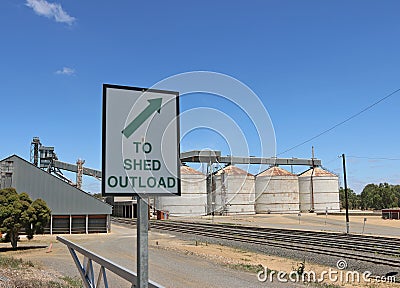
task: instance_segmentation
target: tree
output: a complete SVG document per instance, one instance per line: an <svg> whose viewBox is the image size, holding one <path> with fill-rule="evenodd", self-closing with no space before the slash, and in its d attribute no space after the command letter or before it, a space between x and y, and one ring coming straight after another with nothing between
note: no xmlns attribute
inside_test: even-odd
<svg viewBox="0 0 400 288"><path fill-rule="evenodd" d="M352 189L348 188L348 199L349 209L359 209L361 206L361 199L360 195L357 195ZM341 209L344 209L345 207L345 191L343 187L340 187L339 192L340 205Z"/></svg>
<svg viewBox="0 0 400 288"><path fill-rule="evenodd" d="M7 233L7 238L11 243L11 244L14 249L17 247L17 243L21 229L24 229L28 239L32 239L34 234L43 233L45 227L49 222L51 212L46 203L41 199L39 199L32 201L28 194L24 193L18 194L14 188L0 189L0 226L1 231Z"/></svg>
<svg viewBox="0 0 400 288"><path fill-rule="evenodd" d="M398 200L397 207L400 207L400 185L397 185L393 186L393 187L395 195L396 196Z"/></svg>
<svg viewBox="0 0 400 288"><path fill-rule="evenodd" d="M363 209L378 209L398 207L400 203L400 187L394 186L387 183L380 183L379 185L375 184L370 184L366 185L361 194L361 205Z"/></svg>
<svg viewBox="0 0 400 288"><path fill-rule="evenodd" d="M94 193L93 196L98 199L102 200L102 193Z"/></svg>

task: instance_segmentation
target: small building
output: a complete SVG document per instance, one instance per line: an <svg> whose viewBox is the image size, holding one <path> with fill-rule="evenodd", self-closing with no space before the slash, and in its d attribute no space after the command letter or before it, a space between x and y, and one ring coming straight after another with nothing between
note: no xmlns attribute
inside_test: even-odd
<svg viewBox="0 0 400 288"><path fill-rule="evenodd" d="M39 168L16 155L14 155L0 161L0 189L5 188L12 187L16 189L18 193L25 192L34 200L39 198L43 199L51 210L51 220L49 225L45 231L50 234L69 233L104 233L110 231L111 223L110 216L112 212L112 206L77 188L71 185L57 177Z"/></svg>
<svg viewBox="0 0 400 288"><path fill-rule="evenodd" d="M382 209L382 218L385 219L391 219L400 220L400 208L391 208L389 209Z"/></svg>
<svg viewBox="0 0 400 288"><path fill-rule="evenodd" d="M238 214L255 214L255 180L253 175L233 165L231 165L219 170L213 175L211 180L212 186L212 191L209 191L208 200L208 207L210 212L229 215Z"/></svg>

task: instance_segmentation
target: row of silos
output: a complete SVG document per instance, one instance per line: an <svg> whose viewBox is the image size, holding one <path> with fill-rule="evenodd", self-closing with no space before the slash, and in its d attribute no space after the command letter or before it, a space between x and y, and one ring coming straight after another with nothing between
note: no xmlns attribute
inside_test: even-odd
<svg viewBox="0 0 400 288"><path fill-rule="evenodd" d="M273 166L259 174L255 176L233 165L230 165L207 177L203 174L187 166L181 166L182 195L178 197L159 197L157 208L177 216L202 215L214 213L227 215L238 214L291 213L314 211L314 212L339 211L339 189L338 176L318 167L312 168L298 175L293 174L277 166Z"/></svg>

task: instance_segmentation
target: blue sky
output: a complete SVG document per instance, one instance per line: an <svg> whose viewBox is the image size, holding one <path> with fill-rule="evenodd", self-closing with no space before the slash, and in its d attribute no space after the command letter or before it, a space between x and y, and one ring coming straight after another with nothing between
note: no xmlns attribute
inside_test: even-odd
<svg viewBox="0 0 400 288"><path fill-rule="evenodd" d="M247 85L258 95L268 111L275 129L277 154L281 157L310 157L312 144L325 167L337 173L342 173L340 154L374 159L348 157L348 185L359 193L368 182L387 182L400 185L400 160L380 160L375 158L400 159L398 126L399 122L400 93L395 94L359 116L316 139L284 154L278 154L308 139L342 121L400 87L400 38L399 1L338 0L332 1L207 1L195 2L181 1L150 1L2 0L0 12L0 29L2 37L0 48L0 87L2 119L0 159L15 153L29 160L30 143L33 136L39 136L44 145L55 146L60 160L75 163L78 157L86 160L86 166L99 169L101 165L101 98L103 83L148 87L165 78L180 73L199 70L219 72L232 76ZM224 149L225 143L211 132L197 130L185 144L186 151L194 143ZM182 100L182 109L205 105L207 96L200 95ZM91 179L84 179L84 189L95 192L100 189L99 183ZM212 108L223 102L213 101ZM305 167L294 169L300 173Z"/></svg>

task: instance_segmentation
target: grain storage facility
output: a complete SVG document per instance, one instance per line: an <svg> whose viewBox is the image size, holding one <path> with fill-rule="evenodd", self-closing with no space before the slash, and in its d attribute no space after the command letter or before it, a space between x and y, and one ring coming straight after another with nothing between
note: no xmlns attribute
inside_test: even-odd
<svg viewBox="0 0 400 288"><path fill-rule="evenodd" d="M299 185L297 176L277 166L273 166L256 176L255 181L255 207L256 213L299 213Z"/></svg>
<svg viewBox="0 0 400 288"><path fill-rule="evenodd" d="M181 196L166 196L157 198L156 205L157 210L168 212L172 216L199 216L207 214L207 200L206 177L204 174L190 167L183 165L181 168Z"/></svg>
<svg viewBox="0 0 400 288"><path fill-rule="evenodd" d="M208 203L209 211L228 215L233 214L255 214L254 202L255 200L255 186L254 175L251 174L233 165L229 165L213 174L211 177L212 188L209 194Z"/></svg>
<svg viewBox="0 0 400 288"><path fill-rule="evenodd" d="M0 189L10 187L14 187L18 193L25 192L34 200L40 198L44 200L52 211L50 224L47 230L48 233L81 233L106 232L110 231L110 217L113 207L107 204L87 193L69 184L57 177L39 168L25 160L15 155L14 155L0 161L1 178L0 185Z"/></svg>
<svg viewBox="0 0 400 288"><path fill-rule="evenodd" d="M300 209L303 212L311 211L316 212L324 212L326 211L331 212L340 211L339 194L339 183L338 176L330 172L318 167L314 167L300 174L298 178L299 183Z"/></svg>

